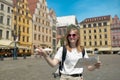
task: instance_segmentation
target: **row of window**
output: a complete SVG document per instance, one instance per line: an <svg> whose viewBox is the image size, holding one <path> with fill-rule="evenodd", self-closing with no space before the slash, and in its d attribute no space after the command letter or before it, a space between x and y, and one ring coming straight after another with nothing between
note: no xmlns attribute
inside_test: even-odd
<svg viewBox="0 0 120 80"><path fill-rule="evenodd" d="M36 17L36 22L39 23L43 24L44 25L49 26L50 24L50 22L48 21L45 20L47 19L41 19L43 18Z"/></svg>
<svg viewBox="0 0 120 80"><path fill-rule="evenodd" d="M26 23L29 24L29 20L27 19L23 19L20 17L18 17L18 21L21 22L25 23L26 25ZM14 16L14 21L17 21L17 16Z"/></svg>
<svg viewBox="0 0 120 80"><path fill-rule="evenodd" d="M52 34L51 31L52 30L44 27L43 27L35 25L34 26L34 30L37 31L42 32L48 34Z"/></svg>
<svg viewBox="0 0 120 80"><path fill-rule="evenodd" d="M6 31L6 39L9 39L10 36L9 35L10 32L8 31ZM2 39L3 30L0 30L0 39Z"/></svg>
<svg viewBox="0 0 120 80"><path fill-rule="evenodd" d="M108 41L103 41L105 42L101 41L97 42L99 41L90 42L92 41L88 42L84 42L84 46L105 46L106 45L107 46L108 45Z"/></svg>
<svg viewBox="0 0 120 80"><path fill-rule="evenodd" d="M108 25L107 22L102 22L104 23L97 23L89 24L85 24L84 23L83 28L89 27L87 28L95 27L99 26L97 27L106 26Z"/></svg>
<svg viewBox="0 0 120 80"><path fill-rule="evenodd" d="M8 12L6 13L11 13L11 8L8 6L4 6L4 4L0 4L0 10L5 11L6 11ZM6 9L5 7L7 7L7 10Z"/></svg>
<svg viewBox="0 0 120 80"><path fill-rule="evenodd" d="M89 40L98 39L107 39L107 34L103 34L105 35L94 35L84 36L84 40L88 40L89 37ZM87 37L88 37L88 38L87 39Z"/></svg>
<svg viewBox="0 0 120 80"><path fill-rule="evenodd" d="M97 33L107 32L107 29L105 28L103 29L96 29L88 30L84 30L84 34L96 33L99 32Z"/></svg>
<svg viewBox="0 0 120 80"><path fill-rule="evenodd" d="M2 25L4 20L5 22L5 17L4 16L0 14L0 22ZM11 19L10 17L7 17L7 24L9 27Z"/></svg>
<svg viewBox="0 0 120 80"><path fill-rule="evenodd" d="M27 36L20 36L20 41L25 42L29 42L29 37Z"/></svg>
<svg viewBox="0 0 120 80"><path fill-rule="evenodd" d="M38 34L40 35L34 34L34 40L38 40L44 42L51 42L51 37L43 35Z"/></svg>

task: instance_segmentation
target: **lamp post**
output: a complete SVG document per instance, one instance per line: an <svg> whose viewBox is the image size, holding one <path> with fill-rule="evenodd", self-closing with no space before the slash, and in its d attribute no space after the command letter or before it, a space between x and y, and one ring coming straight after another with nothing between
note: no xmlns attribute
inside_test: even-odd
<svg viewBox="0 0 120 80"><path fill-rule="evenodd" d="M15 30L13 30L12 33L14 40L14 45L13 56L13 60L17 60L17 31Z"/></svg>
<svg viewBox="0 0 120 80"><path fill-rule="evenodd" d="M18 33L17 30L12 30L12 35L14 39L14 45L13 56L13 60L17 60L17 51L18 49L17 44L19 40L20 42L20 35L21 31L19 29Z"/></svg>

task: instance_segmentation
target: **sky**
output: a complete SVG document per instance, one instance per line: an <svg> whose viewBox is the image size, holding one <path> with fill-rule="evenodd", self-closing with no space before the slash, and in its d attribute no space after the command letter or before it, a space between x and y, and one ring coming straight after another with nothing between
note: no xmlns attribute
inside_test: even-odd
<svg viewBox="0 0 120 80"><path fill-rule="evenodd" d="M111 15L113 18L116 14L120 19L120 0L46 0L47 2L47 4L48 8L52 8L55 12L57 17L67 16L74 15L75 15L78 21L79 22L85 19L86 18L96 17L100 16Z"/></svg>

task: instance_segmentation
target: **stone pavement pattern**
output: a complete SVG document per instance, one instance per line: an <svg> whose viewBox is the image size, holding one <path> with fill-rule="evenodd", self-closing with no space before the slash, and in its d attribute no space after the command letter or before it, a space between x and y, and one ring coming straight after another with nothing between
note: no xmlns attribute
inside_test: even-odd
<svg viewBox="0 0 120 80"><path fill-rule="evenodd" d="M45 60L40 58L35 58L19 59L18 57L18 60L12 60L12 57L11 59L3 60L5 61L0 61L0 80L57 80L59 79L54 79L52 74L56 69L58 67L53 68L49 66ZM85 80L120 80L120 55L100 55L100 59L102 62L102 67L98 70L93 71L89 71L85 68L83 75L84 75Z"/></svg>

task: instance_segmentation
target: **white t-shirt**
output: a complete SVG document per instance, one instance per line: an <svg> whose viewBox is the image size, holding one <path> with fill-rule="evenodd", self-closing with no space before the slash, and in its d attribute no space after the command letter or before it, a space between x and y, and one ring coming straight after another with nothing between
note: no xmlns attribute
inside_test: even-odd
<svg viewBox="0 0 120 80"><path fill-rule="evenodd" d="M73 48L71 52L67 50L66 57L65 59L63 68L61 72L62 74L66 74L70 75L71 74L79 74L83 72L83 68L75 68L75 66L77 62L80 58L83 58L82 56L82 52L79 52L79 54L76 48L74 48L74 50ZM59 59L57 60L62 61L62 55L63 47L60 47L57 52L54 58ZM88 54L86 53L86 49L85 52L84 58L87 58L88 58Z"/></svg>

